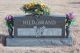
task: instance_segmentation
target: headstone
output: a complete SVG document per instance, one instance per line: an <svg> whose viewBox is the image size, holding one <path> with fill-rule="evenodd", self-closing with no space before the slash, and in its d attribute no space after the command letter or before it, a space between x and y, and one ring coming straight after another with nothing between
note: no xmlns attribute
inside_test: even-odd
<svg viewBox="0 0 80 53"><path fill-rule="evenodd" d="M49 16L25 16L23 17L15 17L14 26L14 35L17 37L65 37L65 17L61 17Z"/></svg>
<svg viewBox="0 0 80 53"><path fill-rule="evenodd" d="M50 16L38 15L32 16L34 15L26 15L22 16L15 16L14 19L14 38L8 38L10 37L6 38L6 46L41 46L56 45L71 45L72 41L72 38L69 36L67 39L66 36L65 30L66 32L65 27L65 16Z"/></svg>

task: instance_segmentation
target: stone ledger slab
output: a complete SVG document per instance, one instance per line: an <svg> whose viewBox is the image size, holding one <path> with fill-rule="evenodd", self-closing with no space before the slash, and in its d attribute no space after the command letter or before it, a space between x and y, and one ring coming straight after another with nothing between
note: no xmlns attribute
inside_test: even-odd
<svg viewBox="0 0 80 53"><path fill-rule="evenodd" d="M70 37L68 38L7 38L6 41L6 46L50 46L54 45L59 46L65 45L70 46L72 45L72 38Z"/></svg>

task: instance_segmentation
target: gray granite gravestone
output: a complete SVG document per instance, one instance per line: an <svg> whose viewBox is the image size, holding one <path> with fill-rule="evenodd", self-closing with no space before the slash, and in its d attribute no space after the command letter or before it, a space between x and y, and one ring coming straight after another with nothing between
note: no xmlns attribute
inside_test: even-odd
<svg viewBox="0 0 80 53"><path fill-rule="evenodd" d="M6 38L6 46L39 46L54 45L71 45L72 42L71 37L66 38L65 29L65 16L59 16L61 17L55 16L50 16L36 15L35 16L31 15L27 15L23 16L18 16L14 17L14 38L8 38L10 37Z"/></svg>
<svg viewBox="0 0 80 53"><path fill-rule="evenodd" d="M65 17L61 17L47 16L26 16L22 17L14 17L16 18L14 22L14 35L17 37L65 37Z"/></svg>

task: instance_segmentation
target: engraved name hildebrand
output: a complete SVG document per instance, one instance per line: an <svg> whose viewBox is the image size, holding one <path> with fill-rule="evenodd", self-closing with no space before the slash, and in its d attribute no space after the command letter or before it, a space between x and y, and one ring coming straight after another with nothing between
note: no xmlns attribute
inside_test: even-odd
<svg viewBox="0 0 80 53"><path fill-rule="evenodd" d="M56 21L54 20L37 20L39 21L31 20L23 20L23 24L26 25L38 25L42 24L47 25L55 25L56 23Z"/></svg>

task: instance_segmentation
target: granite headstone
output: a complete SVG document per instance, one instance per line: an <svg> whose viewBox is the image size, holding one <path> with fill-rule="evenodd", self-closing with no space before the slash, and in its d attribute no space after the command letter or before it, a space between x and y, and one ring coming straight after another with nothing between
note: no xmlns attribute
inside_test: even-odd
<svg viewBox="0 0 80 53"><path fill-rule="evenodd" d="M40 15L35 16L31 16L27 15L28 16L19 17L15 17L14 26L14 35L17 37L38 37L36 38L41 37L49 37L47 38L52 37L50 38L55 37L65 37L65 17L61 17L51 16L38 16Z"/></svg>
<svg viewBox="0 0 80 53"><path fill-rule="evenodd" d="M66 38L65 30L66 32L65 27L65 16L50 16L38 15L32 16L34 15L24 15L22 16L14 16L14 38L11 38L7 37L6 40L6 46L47 46L51 45L49 46L54 45L70 45L68 46L72 45L72 39L69 34L69 37Z"/></svg>

